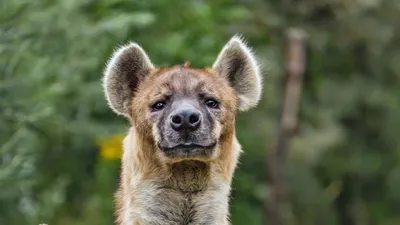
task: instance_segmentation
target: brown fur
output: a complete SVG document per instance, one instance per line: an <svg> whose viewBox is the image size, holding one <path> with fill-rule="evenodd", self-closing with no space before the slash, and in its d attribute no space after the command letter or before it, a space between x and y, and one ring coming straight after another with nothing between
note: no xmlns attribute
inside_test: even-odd
<svg viewBox="0 0 400 225"><path fill-rule="evenodd" d="M191 69L189 63L168 68L155 68L143 51L137 44L120 49L111 60L105 74L104 82L105 92L111 108L119 114L127 116L130 120L132 125L124 141L124 152L122 160L121 185L116 195L117 213L117 223L121 225L189 225L201 224L228 225L228 206L231 181L241 150L235 134L235 114L238 109L245 110L253 106L258 102L261 85L258 68L250 52L241 40L236 37L225 46L212 69ZM217 139L216 146L206 155L198 155L169 157L162 153L157 144L161 138L160 131L157 127L159 117L154 116L149 109L154 100L171 94L185 96L193 93L205 93L219 100L221 107L212 114L213 126L209 128L213 138ZM229 68L235 68L231 72Z"/></svg>

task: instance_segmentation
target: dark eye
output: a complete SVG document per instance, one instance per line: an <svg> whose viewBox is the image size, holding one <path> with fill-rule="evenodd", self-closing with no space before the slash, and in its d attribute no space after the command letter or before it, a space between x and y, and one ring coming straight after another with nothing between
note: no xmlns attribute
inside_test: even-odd
<svg viewBox="0 0 400 225"><path fill-rule="evenodd" d="M219 104L216 100L212 99L206 99L205 102L206 105L211 108L218 108L219 106Z"/></svg>
<svg viewBox="0 0 400 225"><path fill-rule="evenodd" d="M165 107L166 103L162 101L157 101L159 102L154 103L152 106L153 111L157 111L161 110Z"/></svg>

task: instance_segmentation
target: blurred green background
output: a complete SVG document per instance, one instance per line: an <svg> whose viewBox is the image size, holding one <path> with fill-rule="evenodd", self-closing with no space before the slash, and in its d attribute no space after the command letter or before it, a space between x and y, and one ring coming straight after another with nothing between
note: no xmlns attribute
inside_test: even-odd
<svg viewBox="0 0 400 225"><path fill-rule="evenodd" d="M310 35L309 58L301 108L299 132L291 144L288 162L288 182L290 201L285 213L289 225L400 225L400 0L239 0L235 1L221 0L131 0L1 0L0 5L0 224L14 225L47 223L51 225L107 225L113 222L113 193L118 182L119 165L118 138L127 131L128 121L112 113L105 103L100 81L106 61L116 47L132 40L143 46L155 64L164 66L191 61L192 66L201 67L210 66L225 42L235 33L242 33L255 51L263 65L265 85L263 98L258 108L238 115L237 132L245 151L234 179L231 207L233 225L262 224L263 204L269 193L267 154L275 138L282 97L284 32L288 27L295 26L305 29Z"/></svg>

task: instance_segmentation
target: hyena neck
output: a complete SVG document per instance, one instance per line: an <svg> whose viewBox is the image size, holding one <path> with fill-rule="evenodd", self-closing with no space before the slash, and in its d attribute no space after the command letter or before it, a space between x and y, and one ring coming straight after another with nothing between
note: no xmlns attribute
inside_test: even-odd
<svg viewBox="0 0 400 225"><path fill-rule="evenodd" d="M172 189L180 192L190 194L190 193L194 194L206 190L209 184L210 180L210 165L206 163L199 161L191 160L183 161L168 165L168 170L169 178L164 181L160 182L167 188L172 188Z"/></svg>
<svg viewBox="0 0 400 225"><path fill-rule="evenodd" d="M138 145L131 145L129 146L125 143L123 162L122 181L120 189L117 195L118 203L118 219L121 225L127 225L138 224L143 225L152 224L169 225L182 224L193 225L197 224L224 225L228 225L228 202L230 190L230 181L220 173L220 165L212 162L203 162L191 160L178 162L170 165L152 164L152 168L147 167L149 164L144 165L142 160L145 156L136 151L152 151L155 149L138 149ZM142 170L145 166L152 171L144 176Z"/></svg>
<svg viewBox="0 0 400 225"><path fill-rule="evenodd" d="M138 185L136 194L137 202L141 209L137 214L141 225L149 224L172 225L180 224L191 225L203 224L212 225L228 225L228 199L230 191L230 184L221 176L213 172L213 165L207 163L196 161L183 161L169 166L168 171L169 177L154 179L144 181Z"/></svg>

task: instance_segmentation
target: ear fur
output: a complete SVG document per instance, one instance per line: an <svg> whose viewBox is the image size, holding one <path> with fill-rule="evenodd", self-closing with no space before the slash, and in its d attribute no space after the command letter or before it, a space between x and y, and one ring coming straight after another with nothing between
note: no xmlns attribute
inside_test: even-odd
<svg viewBox="0 0 400 225"><path fill-rule="evenodd" d="M136 43L130 43L127 45L123 46L116 50L108 62L104 72L103 83L103 87L107 101L110 107L116 113L130 118L130 102L139 83L154 67L144 50Z"/></svg>
<svg viewBox="0 0 400 225"><path fill-rule="evenodd" d="M262 90L262 80L259 66L251 50L239 35L234 35L231 39L222 49L213 65L213 70L217 72L219 75L226 76L232 86L236 91L238 95L238 109L241 111L245 111L257 105L260 99Z"/></svg>

